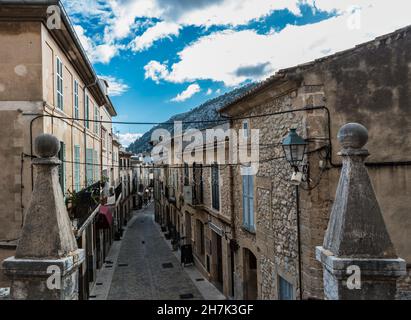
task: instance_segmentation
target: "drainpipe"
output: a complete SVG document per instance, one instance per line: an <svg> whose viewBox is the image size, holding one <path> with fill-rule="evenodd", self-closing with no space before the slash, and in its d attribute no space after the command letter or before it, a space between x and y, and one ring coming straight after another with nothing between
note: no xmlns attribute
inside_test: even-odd
<svg viewBox="0 0 411 320"><path fill-rule="evenodd" d="M299 191L299 187L297 184L295 188L296 196L296 203L297 223L297 233L298 253L298 265L299 285L299 292L300 300L303 300L303 291L302 270L302 264L301 243L301 239L300 218L300 206Z"/></svg>
<svg viewBox="0 0 411 320"><path fill-rule="evenodd" d="M230 197L231 223L231 229L232 241L236 241L236 227L235 223L236 223L235 209L234 186L234 167L230 165L229 168L230 193ZM230 245L230 254L231 258L230 261L233 272L231 275L232 276L231 283L230 282L233 297L235 297L236 293L235 292L235 281L234 277L235 269L235 250L233 250ZM233 120L230 120L230 128L233 128Z"/></svg>

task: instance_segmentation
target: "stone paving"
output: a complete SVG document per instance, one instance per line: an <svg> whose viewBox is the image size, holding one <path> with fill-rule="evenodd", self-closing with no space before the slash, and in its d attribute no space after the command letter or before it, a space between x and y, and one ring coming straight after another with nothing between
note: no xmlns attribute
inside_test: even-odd
<svg viewBox="0 0 411 320"><path fill-rule="evenodd" d="M153 217L152 205L146 209L136 213L136 218L131 221L122 241L120 250L107 299L112 300L156 300L203 299L203 297L168 246L159 230L155 224ZM172 268L164 268L162 264L168 264L172 264Z"/></svg>

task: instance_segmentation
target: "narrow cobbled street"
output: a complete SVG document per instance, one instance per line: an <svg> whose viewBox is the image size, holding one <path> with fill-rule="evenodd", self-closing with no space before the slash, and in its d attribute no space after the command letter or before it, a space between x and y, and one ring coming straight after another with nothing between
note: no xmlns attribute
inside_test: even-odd
<svg viewBox="0 0 411 320"><path fill-rule="evenodd" d="M137 299L141 300L152 299L168 299L172 300L187 299L203 299L202 295L181 265L164 238L159 228L154 221L153 205L151 205L144 209L136 212L129 224L126 232L119 248L119 253L114 268L110 287L108 293L107 299L112 300L124 300ZM94 298L99 299L98 295ZM202 278L202 282L206 281Z"/></svg>

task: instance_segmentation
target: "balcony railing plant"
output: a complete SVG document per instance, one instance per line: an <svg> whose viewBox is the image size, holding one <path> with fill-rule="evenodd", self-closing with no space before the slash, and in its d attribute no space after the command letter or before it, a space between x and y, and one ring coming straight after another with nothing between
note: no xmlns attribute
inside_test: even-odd
<svg viewBox="0 0 411 320"><path fill-rule="evenodd" d="M100 181L78 192L69 192L69 195L66 199L66 204L68 208L70 218L73 220L77 220L77 226L82 226L86 222L88 218L97 208L100 202L101 198L101 183Z"/></svg>

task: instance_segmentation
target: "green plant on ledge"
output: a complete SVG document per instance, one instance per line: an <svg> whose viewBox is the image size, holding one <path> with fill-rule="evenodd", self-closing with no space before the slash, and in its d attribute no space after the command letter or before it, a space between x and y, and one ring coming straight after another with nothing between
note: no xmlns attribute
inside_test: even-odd
<svg viewBox="0 0 411 320"><path fill-rule="evenodd" d="M104 187L106 184L107 183L109 182L109 177L103 175L101 179L101 185Z"/></svg>

